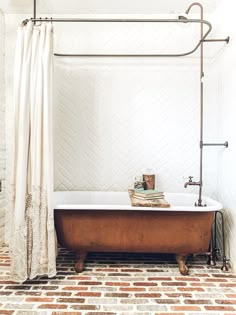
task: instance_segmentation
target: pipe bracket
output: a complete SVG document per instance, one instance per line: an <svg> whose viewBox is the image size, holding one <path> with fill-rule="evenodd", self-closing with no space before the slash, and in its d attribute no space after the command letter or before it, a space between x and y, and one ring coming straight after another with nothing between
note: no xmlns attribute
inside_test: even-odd
<svg viewBox="0 0 236 315"><path fill-rule="evenodd" d="M201 140L200 142L200 148L203 148L203 146L225 146L227 149L229 145L228 142L229 141L225 141L224 143L203 143Z"/></svg>
<svg viewBox="0 0 236 315"><path fill-rule="evenodd" d="M230 40L230 38L228 35L226 38L222 39L204 39L200 41L202 42L226 42L228 44Z"/></svg>

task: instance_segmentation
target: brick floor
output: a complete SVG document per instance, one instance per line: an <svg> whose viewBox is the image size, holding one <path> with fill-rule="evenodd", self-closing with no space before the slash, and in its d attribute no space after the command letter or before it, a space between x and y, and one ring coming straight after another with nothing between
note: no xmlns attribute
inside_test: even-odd
<svg viewBox="0 0 236 315"><path fill-rule="evenodd" d="M74 270L75 255L61 247L57 261L57 276L51 279L44 277L39 277L21 284L17 284L9 279L8 270L10 261L7 247L1 247L0 252L0 315L95 315L124 315L128 314L153 315L189 315L215 315L220 314L231 315L236 314L236 275L231 272L223 273L220 269L221 265L219 261L215 267L206 266L206 257L202 256L189 257L188 265L190 269L189 276L181 276L173 255L113 253L92 253L87 256L84 273L77 274Z"/></svg>

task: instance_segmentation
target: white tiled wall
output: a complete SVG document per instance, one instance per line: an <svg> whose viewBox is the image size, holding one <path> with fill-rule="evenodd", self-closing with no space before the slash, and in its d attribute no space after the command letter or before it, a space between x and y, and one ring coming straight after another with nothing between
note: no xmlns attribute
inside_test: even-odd
<svg viewBox="0 0 236 315"><path fill-rule="evenodd" d="M193 66L179 65L163 66L158 62L154 62L148 65L141 62L138 66L127 61L109 64L99 62L95 64L90 61L72 60L56 60L55 117L55 190L107 190L124 191L132 184L136 175L141 175L146 168L153 168L157 176L157 184L160 190L169 191L183 191L184 176L193 175L198 176L198 138L199 132L198 80L198 68Z"/></svg>
<svg viewBox="0 0 236 315"><path fill-rule="evenodd" d="M5 42L5 29L4 16L2 12L0 10L0 180L2 180L2 192L0 192L0 244L3 240L4 224L4 188L5 168L5 95L4 72L4 68L5 68L4 64Z"/></svg>

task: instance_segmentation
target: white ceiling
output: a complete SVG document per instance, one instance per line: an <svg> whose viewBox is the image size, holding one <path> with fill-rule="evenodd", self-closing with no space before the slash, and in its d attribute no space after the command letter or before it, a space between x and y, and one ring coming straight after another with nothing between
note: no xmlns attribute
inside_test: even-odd
<svg viewBox="0 0 236 315"><path fill-rule="evenodd" d="M184 12L193 0L126 0L37 0L37 12L43 14L116 14L167 14ZM9 14L24 13L32 15L33 7L33 0L0 0L0 8L4 13ZM207 13L213 12L222 0L199 0L204 7L204 11ZM197 8L192 11L197 12L198 8Z"/></svg>

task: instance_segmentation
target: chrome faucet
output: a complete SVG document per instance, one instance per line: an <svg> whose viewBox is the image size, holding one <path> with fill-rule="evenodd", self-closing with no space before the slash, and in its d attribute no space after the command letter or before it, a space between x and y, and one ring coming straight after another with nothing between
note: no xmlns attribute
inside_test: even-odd
<svg viewBox="0 0 236 315"><path fill-rule="evenodd" d="M189 181L184 184L184 188L187 188L188 185L199 186L201 186L201 182L199 180L198 182L192 181L193 177L194 176L189 176Z"/></svg>

